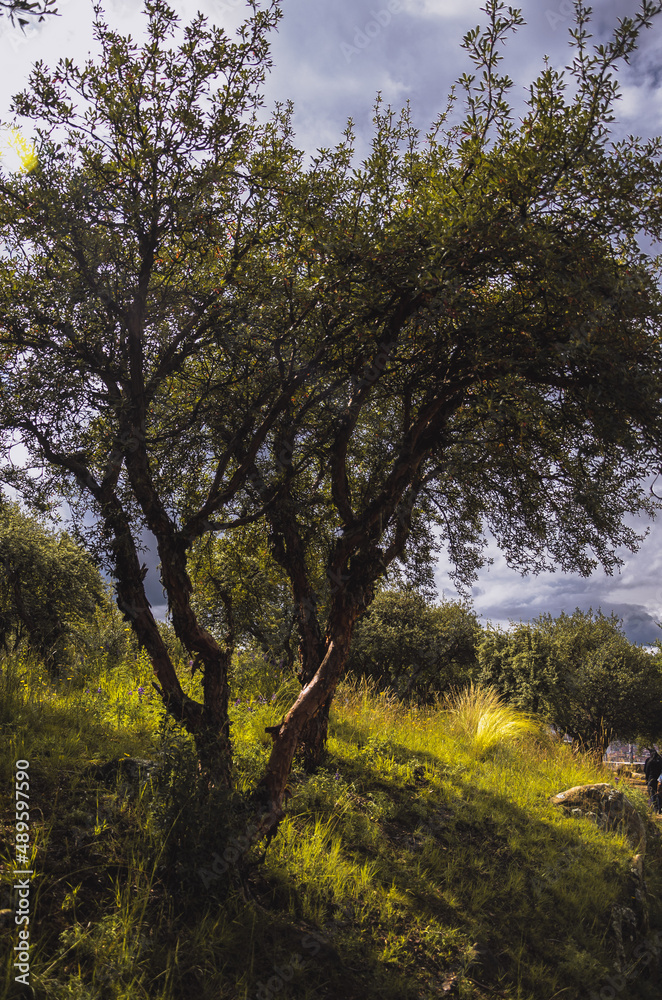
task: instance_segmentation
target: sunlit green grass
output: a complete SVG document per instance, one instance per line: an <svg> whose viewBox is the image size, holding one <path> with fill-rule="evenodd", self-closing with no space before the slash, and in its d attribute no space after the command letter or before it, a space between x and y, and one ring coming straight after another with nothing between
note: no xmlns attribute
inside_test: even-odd
<svg viewBox="0 0 662 1000"><path fill-rule="evenodd" d="M32 828L36 925L31 969L39 997L96 1000L254 999L278 968L290 970L278 997L410 998L442 996L449 981L459 997L531 1000L588 995L608 980L614 955L607 934L611 907L622 898L632 850L622 836L603 833L587 820L568 818L549 805L549 797L564 788L611 778L602 766L551 737L540 723L504 707L492 692L472 690L419 710L361 683L342 683L331 712L327 760L317 773L307 776L295 763L286 818L268 849L242 838L252 817L245 795L257 782L272 744L265 728L281 719L297 688L296 679L277 680L271 666L245 660L236 667L231 713L237 791L234 797L207 798L197 789L191 739L165 720L144 654L112 671L86 664L55 683L29 658L17 656L0 673L0 723L6 747L2 779L9 788L14 759L29 758L34 789ZM166 776L133 790L121 782L105 785L89 775L90 764L127 755L162 760ZM656 987L641 976L619 994L625 1000L653 1000ZM659 847L653 841L648 866L649 888L660 896ZM1 852L8 867L13 863L8 812ZM181 664L182 681L193 694L199 681ZM10 997L11 967L4 967L4 990ZM232 863L217 867L227 849ZM653 904L651 926L662 920Z"/></svg>

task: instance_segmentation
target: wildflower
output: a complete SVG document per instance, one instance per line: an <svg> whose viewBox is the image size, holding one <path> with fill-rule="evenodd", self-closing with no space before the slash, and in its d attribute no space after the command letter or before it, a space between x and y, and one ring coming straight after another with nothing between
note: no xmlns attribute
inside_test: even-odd
<svg viewBox="0 0 662 1000"><path fill-rule="evenodd" d="M241 704L241 702L240 698L236 698L234 702L234 706L237 707Z"/></svg>
<svg viewBox="0 0 662 1000"><path fill-rule="evenodd" d="M335 780L339 780L341 776L339 772L340 771L336 771L334 777Z"/></svg>
<svg viewBox="0 0 662 1000"><path fill-rule="evenodd" d="M97 693L102 693L102 689L100 686L97 690Z"/></svg>
<svg viewBox="0 0 662 1000"><path fill-rule="evenodd" d="M271 698L271 701L272 703L276 701L277 696L275 692L274 692Z"/></svg>
<svg viewBox="0 0 662 1000"><path fill-rule="evenodd" d="M258 701L260 705L262 705L266 704L266 698L263 697L265 696L260 695Z"/></svg>
<svg viewBox="0 0 662 1000"><path fill-rule="evenodd" d="M130 689L128 693L130 695L134 694L133 693L133 689Z"/></svg>
<svg viewBox="0 0 662 1000"><path fill-rule="evenodd" d="M141 698L144 692L144 689L141 685L139 688L138 686L137 692L139 696L139 698Z"/></svg>

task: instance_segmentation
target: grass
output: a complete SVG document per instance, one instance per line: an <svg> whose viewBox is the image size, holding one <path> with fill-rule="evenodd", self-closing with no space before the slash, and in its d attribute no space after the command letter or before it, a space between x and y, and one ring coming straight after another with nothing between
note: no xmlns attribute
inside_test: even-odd
<svg viewBox="0 0 662 1000"><path fill-rule="evenodd" d="M611 778L598 763L548 736L538 721L508 709L491 691L469 690L433 707L417 710L363 684L345 682L333 703L326 763L312 776L295 767L286 817L267 851L247 835L251 818L244 792L254 785L270 750L264 727L280 720L296 686L245 656L236 663L231 714L236 763L236 791L204 795L195 783L195 760L189 738L166 720L151 687L149 663L139 656L113 671L86 666L54 685L35 661L18 657L4 663L0 677L0 734L8 750L0 764L2 787L11 791L15 759L29 759L33 866L31 906L31 980L37 997L76 1000L263 1000L267 997L410 1000L443 996L467 999L549 1000L599 996L606 989L624 1000L651 1000L659 995L652 962L637 961L618 980L609 925L612 906L630 903L627 882L632 850L622 836L603 833L588 820L569 818L549 805L548 797L564 788ZM141 786L98 780L91 765L127 754L159 760L161 772ZM651 834L646 869L650 899L649 928L639 957L650 954L662 925L659 839ZM0 849L5 868L0 908L14 905L11 888L14 863L13 812L3 810ZM10 947L0 975L0 996L14 997L12 973ZM14 942L15 928L0 929L8 945ZM634 794L636 807L647 810L641 795Z"/></svg>
<svg viewBox="0 0 662 1000"><path fill-rule="evenodd" d="M541 736L542 728L538 720L515 709L503 701L495 690L491 688L482 689L471 684L468 688L454 693L448 698L447 705L453 728L470 747L477 759L484 759L500 749L528 736Z"/></svg>

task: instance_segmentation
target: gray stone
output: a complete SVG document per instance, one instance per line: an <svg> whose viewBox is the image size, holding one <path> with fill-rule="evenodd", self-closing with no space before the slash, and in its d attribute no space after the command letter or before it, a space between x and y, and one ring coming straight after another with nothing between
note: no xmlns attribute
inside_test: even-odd
<svg viewBox="0 0 662 1000"><path fill-rule="evenodd" d="M605 782L591 785L576 786L550 797L550 801L553 805L561 807L568 815L590 818L603 830L621 832L625 834L637 852L644 855L646 847L646 833L645 824L632 804L623 792Z"/></svg>

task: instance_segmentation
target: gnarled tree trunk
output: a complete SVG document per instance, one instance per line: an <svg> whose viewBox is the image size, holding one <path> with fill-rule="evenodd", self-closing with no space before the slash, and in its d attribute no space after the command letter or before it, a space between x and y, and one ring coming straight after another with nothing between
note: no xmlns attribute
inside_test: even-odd
<svg viewBox="0 0 662 1000"><path fill-rule="evenodd" d="M232 765L228 715L228 669L231 653L220 646L207 631L199 626L190 608L189 598L190 584L184 570L184 579L178 576L177 563L165 546L159 546L169 599L177 634L191 652L199 655L204 667L203 685L204 703L200 704L187 696L183 690L145 594L142 570L128 521L119 501L113 497L107 497L104 509L104 521L112 542L119 608L131 623L138 639L150 657L158 682L155 686L169 714L184 725L194 738L201 771L207 782L230 786Z"/></svg>
<svg viewBox="0 0 662 1000"><path fill-rule="evenodd" d="M325 655L315 675L303 689L280 726L270 728L273 740L273 746L266 770L256 790L256 797L265 811L260 822L261 833L272 835L282 817L286 787L295 753L304 732L324 705L330 703L344 669L349 649L353 624L358 609L345 607L342 617L336 619L327 644Z"/></svg>

